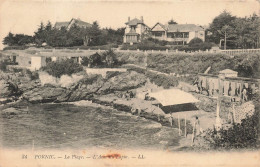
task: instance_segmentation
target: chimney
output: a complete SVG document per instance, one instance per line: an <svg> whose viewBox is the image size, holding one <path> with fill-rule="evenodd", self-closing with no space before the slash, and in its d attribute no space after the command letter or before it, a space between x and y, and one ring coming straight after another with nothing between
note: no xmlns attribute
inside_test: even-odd
<svg viewBox="0 0 260 167"><path fill-rule="evenodd" d="M130 17L128 17L128 23L130 21Z"/></svg>
<svg viewBox="0 0 260 167"><path fill-rule="evenodd" d="M140 17L142 22L143 22L143 16Z"/></svg>

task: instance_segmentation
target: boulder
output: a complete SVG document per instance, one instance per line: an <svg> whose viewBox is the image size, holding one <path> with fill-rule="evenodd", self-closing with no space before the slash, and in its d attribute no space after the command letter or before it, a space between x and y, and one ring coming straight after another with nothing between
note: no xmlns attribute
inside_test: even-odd
<svg viewBox="0 0 260 167"><path fill-rule="evenodd" d="M145 84L146 80L146 79L145 75L132 71L128 72L122 73L107 80L104 84L99 90L98 93L102 94L109 93L116 91L123 91L136 88L140 86Z"/></svg>
<svg viewBox="0 0 260 167"><path fill-rule="evenodd" d="M0 93L0 97L9 97L11 96L19 93L19 90L17 84L13 83L14 82L4 80L0 80L0 88L1 92Z"/></svg>
<svg viewBox="0 0 260 167"><path fill-rule="evenodd" d="M21 113L21 111L16 109L16 108L11 107L11 108L4 109L2 112L2 114L9 115L16 115L20 113Z"/></svg>
<svg viewBox="0 0 260 167"><path fill-rule="evenodd" d="M67 94L68 92L67 90L59 87L40 87L36 88L24 93L23 96L23 98L32 103L36 103L53 102L55 101L59 98ZM64 101L66 101L66 98L64 98Z"/></svg>

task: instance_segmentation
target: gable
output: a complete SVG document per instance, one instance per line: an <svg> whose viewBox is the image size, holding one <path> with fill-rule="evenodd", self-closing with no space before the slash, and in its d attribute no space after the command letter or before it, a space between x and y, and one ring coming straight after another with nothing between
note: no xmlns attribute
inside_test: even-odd
<svg viewBox="0 0 260 167"><path fill-rule="evenodd" d="M165 31L165 30L162 26L161 24L156 24L152 29L152 31Z"/></svg>

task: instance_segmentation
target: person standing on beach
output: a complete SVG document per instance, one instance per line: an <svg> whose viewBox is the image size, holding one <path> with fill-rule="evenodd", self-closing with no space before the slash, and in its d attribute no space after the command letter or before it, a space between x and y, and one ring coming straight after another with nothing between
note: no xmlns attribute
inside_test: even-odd
<svg viewBox="0 0 260 167"><path fill-rule="evenodd" d="M194 123L192 138L192 142L193 144L195 139L200 133L200 122L198 118L198 117L197 115Z"/></svg>
<svg viewBox="0 0 260 167"><path fill-rule="evenodd" d="M169 118L170 125L172 128L173 124L173 121L172 112Z"/></svg>

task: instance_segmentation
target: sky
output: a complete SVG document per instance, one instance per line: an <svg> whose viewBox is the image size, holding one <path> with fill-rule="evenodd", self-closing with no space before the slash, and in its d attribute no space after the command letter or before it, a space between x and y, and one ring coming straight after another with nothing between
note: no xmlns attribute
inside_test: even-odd
<svg viewBox="0 0 260 167"><path fill-rule="evenodd" d="M41 21L46 24L49 19L54 25L56 21L69 21L73 18L79 18L84 21L91 23L97 20L101 28L107 27L116 28L124 27L128 17L133 18L143 16L145 23L152 28L158 21L164 24L171 19L174 19L177 23L182 24L188 23L189 24L209 25L215 17L225 10L229 11L233 15L240 17L249 16L253 14L253 13L260 14L260 4L259 0L130 0L68 0L0 0L0 49L3 49L2 40L9 32L16 33L21 33L31 35L36 31Z"/></svg>

